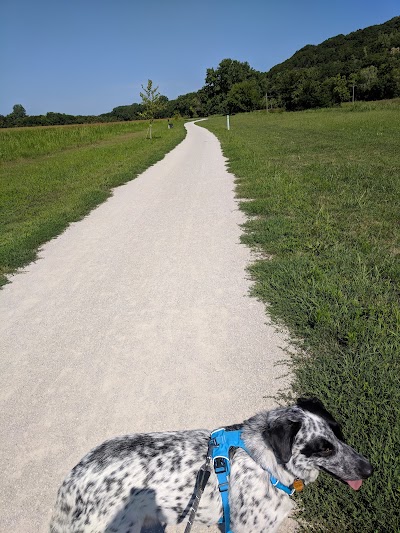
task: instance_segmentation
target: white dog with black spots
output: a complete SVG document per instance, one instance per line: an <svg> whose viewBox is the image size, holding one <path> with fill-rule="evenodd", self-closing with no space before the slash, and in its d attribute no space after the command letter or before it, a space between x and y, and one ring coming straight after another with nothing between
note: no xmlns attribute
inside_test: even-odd
<svg viewBox="0 0 400 533"><path fill-rule="evenodd" d="M182 523L187 519L194 499L197 472L204 464L210 437L209 430L184 431L126 435L105 442L87 454L71 472L60 487L50 529L52 533L99 533L107 532L140 533L142 527L157 523L164 525ZM231 517L231 528L234 533L274 532L295 506L290 496L270 483L270 473L288 488L297 478L306 485L316 479L320 469L345 482L354 490L358 490L364 480L372 474L373 469L368 460L345 443L339 425L318 399L298 399L296 405L260 413L231 429L242 429L242 438L249 453L241 449L235 449L231 456L231 472L229 480L229 498ZM201 499L195 520L208 525L217 524L222 515L221 499L216 476L213 471Z"/></svg>

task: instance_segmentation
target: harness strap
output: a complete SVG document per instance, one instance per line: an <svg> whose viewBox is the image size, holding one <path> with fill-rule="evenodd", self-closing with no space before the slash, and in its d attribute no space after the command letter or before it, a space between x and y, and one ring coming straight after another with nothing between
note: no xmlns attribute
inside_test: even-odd
<svg viewBox="0 0 400 533"><path fill-rule="evenodd" d="M223 428L212 431L210 440L213 463L219 486L221 497L223 512L223 516L219 523L224 523L225 527L225 533L232 533L230 526L229 486L230 464L229 452L231 448L241 448L251 457L252 457L241 436L243 430L226 430ZM269 469L264 469L268 472L270 481L273 486L291 496L297 491L293 486L289 487L281 483L278 479L274 477ZM300 491L303 488L296 488Z"/></svg>
<svg viewBox="0 0 400 533"><path fill-rule="evenodd" d="M244 442L241 437L242 430L227 431L223 428L212 431L210 440L212 447L212 456L214 468L218 481L222 504L223 516L219 523L224 523L225 527L225 533L232 533L230 527L229 485L230 463L229 452L232 447L241 448L248 452Z"/></svg>
<svg viewBox="0 0 400 533"><path fill-rule="evenodd" d="M195 496L193 502L187 525L185 529L185 533L189 533L192 527L193 523L198 507L200 499L210 475L210 463L213 461L214 470L217 477L219 490L221 497L223 515L219 521L220 524L224 524L225 533L233 533L230 527L229 485L229 477L231 470L229 454L231 448L242 448L251 458L251 456L241 436L243 430L226 430L222 428L213 431L210 437L206 461L202 468L199 471L197 476ZM296 488L283 485L278 479L274 477L269 469L264 469L268 472L270 481L273 486L291 496L296 491L301 491L303 483L299 480L299 484ZM296 480L294 484L296 487Z"/></svg>

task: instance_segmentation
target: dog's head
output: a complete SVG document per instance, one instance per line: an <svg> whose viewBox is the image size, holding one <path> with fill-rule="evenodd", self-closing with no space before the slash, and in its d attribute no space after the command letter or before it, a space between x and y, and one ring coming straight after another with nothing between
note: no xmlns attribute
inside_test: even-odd
<svg viewBox="0 0 400 533"><path fill-rule="evenodd" d="M277 409L269 419L262 435L265 442L272 450L275 456L277 463L282 465L296 477L302 479L307 483L315 480L320 470L324 470L333 476L347 483L355 490L359 489L363 480L369 477L373 472L373 468L366 458L345 443L340 425L317 398L308 399L300 398L295 406L285 409Z"/></svg>

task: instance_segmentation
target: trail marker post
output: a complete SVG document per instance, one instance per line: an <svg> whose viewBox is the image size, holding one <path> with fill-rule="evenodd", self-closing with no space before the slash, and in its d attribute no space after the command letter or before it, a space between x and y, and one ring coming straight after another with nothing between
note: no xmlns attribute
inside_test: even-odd
<svg viewBox="0 0 400 533"><path fill-rule="evenodd" d="M228 113L227 118L227 130L230 130L230 117Z"/></svg>

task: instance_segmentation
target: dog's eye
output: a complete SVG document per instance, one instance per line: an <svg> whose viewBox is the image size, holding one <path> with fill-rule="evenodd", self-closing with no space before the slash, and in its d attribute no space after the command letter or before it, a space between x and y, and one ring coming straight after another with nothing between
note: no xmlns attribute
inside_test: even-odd
<svg viewBox="0 0 400 533"><path fill-rule="evenodd" d="M327 447L318 452L318 456L319 455L322 457L327 457L333 454L333 449Z"/></svg>
<svg viewBox="0 0 400 533"><path fill-rule="evenodd" d="M323 458L331 456L334 452L334 446L327 440L322 438L313 441L307 444L301 451L306 457L311 457L311 456Z"/></svg>

